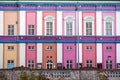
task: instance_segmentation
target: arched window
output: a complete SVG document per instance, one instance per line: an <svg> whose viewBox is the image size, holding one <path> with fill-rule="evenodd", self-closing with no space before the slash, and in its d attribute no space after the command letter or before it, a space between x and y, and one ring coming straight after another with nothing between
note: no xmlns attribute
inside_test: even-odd
<svg viewBox="0 0 120 80"><path fill-rule="evenodd" d="M107 60L106 63L106 69L112 69L112 60Z"/></svg>
<svg viewBox="0 0 120 80"><path fill-rule="evenodd" d="M65 35L69 36L73 35L73 30L74 32L73 25L73 21L74 21L72 17L67 17L65 20Z"/></svg>
<svg viewBox="0 0 120 80"><path fill-rule="evenodd" d="M113 21L112 17L106 17L104 20L104 35L109 36L113 35Z"/></svg>
<svg viewBox="0 0 120 80"><path fill-rule="evenodd" d="M72 60L67 60L66 63L66 68L68 69L72 69L72 68L73 64L72 66L73 62Z"/></svg>
<svg viewBox="0 0 120 80"><path fill-rule="evenodd" d="M84 31L85 33L83 34L90 36L88 35L93 35L94 33L93 29L94 31L93 27L94 29L93 21L94 23L94 21L93 17L85 17L84 20Z"/></svg>
<svg viewBox="0 0 120 80"><path fill-rule="evenodd" d="M48 69L52 69L53 68L53 64L52 60L47 60L46 65L47 70Z"/></svg>
<svg viewBox="0 0 120 80"><path fill-rule="evenodd" d="M46 18L45 19L45 35L49 35L47 36L52 35L53 35L53 30L54 32L53 28L54 30L54 18L52 17L48 17Z"/></svg>

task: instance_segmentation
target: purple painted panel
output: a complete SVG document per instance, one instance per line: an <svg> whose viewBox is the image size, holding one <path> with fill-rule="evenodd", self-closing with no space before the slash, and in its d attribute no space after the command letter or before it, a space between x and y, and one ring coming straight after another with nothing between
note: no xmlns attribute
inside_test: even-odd
<svg viewBox="0 0 120 80"><path fill-rule="evenodd" d="M81 8L82 10L86 9L90 9L95 10L97 8L94 6L82 6Z"/></svg>
<svg viewBox="0 0 120 80"><path fill-rule="evenodd" d="M116 38L118 39L115 40L120 40L120 37L117 36Z"/></svg>
<svg viewBox="0 0 120 80"><path fill-rule="evenodd" d="M115 7L107 6L105 6L103 7L100 8L104 10L106 9L115 10Z"/></svg>
<svg viewBox="0 0 120 80"><path fill-rule="evenodd" d="M80 37L74 36L17 36L19 37L15 36L0 36L0 40L14 40L18 39L19 40L78 40L78 39L83 41L84 40L89 40L93 41L91 40L96 41L94 40L99 41L99 40L106 41L117 41L115 40L120 41L120 36L78 36Z"/></svg>
<svg viewBox="0 0 120 80"><path fill-rule="evenodd" d="M120 10L120 6L116 6L116 10Z"/></svg>
<svg viewBox="0 0 120 80"><path fill-rule="evenodd" d="M82 40L96 40L96 37L94 36L85 36L80 39Z"/></svg>
<svg viewBox="0 0 120 80"><path fill-rule="evenodd" d="M15 9L19 7L11 7L5 6L2 8L7 9Z"/></svg>
<svg viewBox="0 0 120 80"><path fill-rule="evenodd" d="M63 62L62 66L65 67L66 67L66 64L67 60L72 60L73 64L73 69L77 68L76 67L76 44L63 44L62 47L63 52L62 50L63 56L62 64ZM70 46L73 48L71 50L67 50L67 48L65 47Z"/></svg>
<svg viewBox="0 0 120 80"><path fill-rule="evenodd" d="M59 7L59 9L64 9L62 10L67 9L67 10L70 9L75 10L76 7L72 6L68 7L63 6L65 7Z"/></svg>
<svg viewBox="0 0 120 80"><path fill-rule="evenodd" d="M46 36L41 38L43 39L41 40L56 40L56 37L50 36Z"/></svg>
<svg viewBox="0 0 120 80"><path fill-rule="evenodd" d="M76 21L76 18L75 20L76 16L76 12L62 12L62 34L65 35L65 28L66 30L65 25L65 18L68 17L72 17L74 21L73 25L74 25L73 29L74 27L74 33L73 34L77 33L76 32L76 23L75 25ZM67 8L66 7L66 9L67 9Z"/></svg>
<svg viewBox="0 0 120 80"><path fill-rule="evenodd" d="M114 21L113 24L113 30L114 28L113 33L113 35L116 35L116 23L115 25L116 21L116 12L102 12L102 35L105 35L105 31L104 28L105 30L104 21L105 17L112 17Z"/></svg>
<svg viewBox="0 0 120 80"><path fill-rule="evenodd" d="M106 36L100 36L96 37L97 39L95 40L112 40L112 41L116 40L116 37L114 36L110 37Z"/></svg>
<svg viewBox="0 0 120 80"><path fill-rule="evenodd" d="M14 36L0 36L0 40L16 40L16 37Z"/></svg>
<svg viewBox="0 0 120 80"><path fill-rule="evenodd" d="M115 69L116 69L116 44L102 44L102 55L103 53L102 58L103 60L102 61L103 69L106 69L106 60L109 60L107 59L112 60L112 68ZM111 50L107 50L106 48L107 46L111 46L113 48Z"/></svg>
<svg viewBox="0 0 120 80"><path fill-rule="evenodd" d="M76 36L71 36L73 37L65 36L67 37L63 37L62 40L76 40Z"/></svg>

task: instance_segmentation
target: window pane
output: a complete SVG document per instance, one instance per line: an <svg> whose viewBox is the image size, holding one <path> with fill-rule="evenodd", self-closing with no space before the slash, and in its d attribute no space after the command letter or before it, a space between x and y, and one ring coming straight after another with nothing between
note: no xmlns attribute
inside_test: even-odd
<svg viewBox="0 0 120 80"><path fill-rule="evenodd" d="M106 35L112 35L112 22L106 22Z"/></svg>
<svg viewBox="0 0 120 80"><path fill-rule="evenodd" d="M72 69L72 60L67 60L66 63L66 68L68 69Z"/></svg>
<svg viewBox="0 0 120 80"><path fill-rule="evenodd" d="M112 69L112 60L107 60L106 63L106 69Z"/></svg>
<svg viewBox="0 0 120 80"><path fill-rule="evenodd" d="M14 25L8 25L8 35L14 35Z"/></svg>
<svg viewBox="0 0 120 80"><path fill-rule="evenodd" d="M53 22L46 22L46 35L53 35Z"/></svg>
<svg viewBox="0 0 120 80"><path fill-rule="evenodd" d="M34 25L28 25L28 35L34 35Z"/></svg>
<svg viewBox="0 0 120 80"><path fill-rule="evenodd" d="M28 67L30 68L34 68L34 60L28 60Z"/></svg>
<svg viewBox="0 0 120 80"><path fill-rule="evenodd" d="M66 22L66 35L72 35L72 30L73 32L72 27L72 22Z"/></svg>
<svg viewBox="0 0 120 80"><path fill-rule="evenodd" d="M52 50L54 48L51 46L46 46L46 50Z"/></svg>
<svg viewBox="0 0 120 80"><path fill-rule="evenodd" d="M86 22L86 35L92 35L92 22Z"/></svg>

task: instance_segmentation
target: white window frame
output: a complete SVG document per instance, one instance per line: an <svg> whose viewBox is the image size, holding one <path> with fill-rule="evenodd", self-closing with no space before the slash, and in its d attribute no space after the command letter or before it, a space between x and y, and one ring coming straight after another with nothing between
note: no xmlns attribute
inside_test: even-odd
<svg viewBox="0 0 120 80"><path fill-rule="evenodd" d="M14 60L7 60L7 66L9 64L13 64L13 68L14 66Z"/></svg>
<svg viewBox="0 0 120 80"><path fill-rule="evenodd" d="M94 18L91 16L86 16L84 19L84 35L88 36L92 36L95 35L94 32L94 27L95 29L94 24ZM86 35L86 22L92 22L92 35ZM89 20L89 18L90 18L90 19Z"/></svg>
<svg viewBox="0 0 120 80"><path fill-rule="evenodd" d="M33 60L28 60L28 67L32 69L33 69L35 65L34 66L35 61ZM29 62L30 62L30 63L29 64ZM30 65L30 66L29 67L29 65Z"/></svg>
<svg viewBox="0 0 120 80"><path fill-rule="evenodd" d="M8 50L14 50L14 46L8 46Z"/></svg>
<svg viewBox="0 0 120 80"><path fill-rule="evenodd" d="M94 48L91 46L86 46L86 50L92 50Z"/></svg>
<svg viewBox="0 0 120 80"><path fill-rule="evenodd" d="M14 35L14 25L8 25L8 35ZM12 30L13 30L13 31L12 32ZM9 31L10 31L10 32L9 33Z"/></svg>
<svg viewBox="0 0 120 80"><path fill-rule="evenodd" d="M28 50L34 50L35 48L35 46L28 46Z"/></svg>
<svg viewBox="0 0 120 80"><path fill-rule="evenodd" d="M53 69L53 61L52 60L48 60L46 63L46 69ZM52 65L52 68L49 66ZM47 66L48 66L48 67L47 68Z"/></svg>
<svg viewBox="0 0 120 80"><path fill-rule="evenodd" d="M46 37L47 36L52 36L56 34L54 34L55 28L54 30L55 25L54 24L54 20L55 20L53 16L46 16L44 19L44 21L45 29L44 29ZM45 22L52 22L53 26L53 30L52 35L47 35L46 31L47 25L46 26L47 23ZM48 21L47 20L48 18L52 18L52 20Z"/></svg>
<svg viewBox="0 0 120 80"><path fill-rule="evenodd" d="M36 35L35 34L35 25L28 25L28 35ZM33 29L34 33L33 34L31 33L29 34L29 30L32 29ZM29 28L30 26L31 28ZM33 26L34 28L32 28Z"/></svg>
<svg viewBox="0 0 120 80"><path fill-rule="evenodd" d="M68 50L72 50L72 46L66 46L67 51Z"/></svg>
<svg viewBox="0 0 120 80"><path fill-rule="evenodd" d="M106 46L106 50L112 50L112 46Z"/></svg>
<svg viewBox="0 0 120 80"><path fill-rule="evenodd" d="M68 16L64 18L64 31L65 33L63 33L67 36L73 36L75 35L74 32L75 28L74 23L75 23L74 19L75 21L74 17L70 16ZM66 20L69 18L73 19L70 21L71 23L72 21L72 35L68 35L66 34L66 28L67 30L66 26L67 28L66 23L67 22L70 22L68 21Z"/></svg>
<svg viewBox="0 0 120 80"><path fill-rule="evenodd" d="M46 46L46 50L52 50L53 48L53 46Z"/></svg>
<svg viewBox="0 0 120 80"><path fill-rule="evenodd" d="M66 68L68 69L72 69L73 67L73 61L71 60L67 60L66 63ZM67 64L67 62L68 62L68 63ZM71 64L71 62L72 62L72 63ZM68 66L68 67L67 68L67 66ZM71 66L72 66L72 67L71 68Z"/></svg>
<svg viewBox="0 0 120 80"><path fill-rule="evenodd" d="M113 61L111 60L107 60L106 63L106 69L112 69L112 65Z"/></svg>
<svg viewBox="0 0 120 80"><path fill-rule="evenodd" d="M114 21L113 17L109 16L108 16L104 18L104 35L107 36L114 36ZM112 35L106 35L106 22L111 22L112 24ZM111 20L108 20L106 19L111 18Z"/></svg>
<svg viewBox="0 0 120 80"><path fill-rule="evenodd" d="M93 64L92 60L87 60L86 59L86 67L94 67L92 66L92 62ZM88 61L88 64L87 62ZM88 65L89 66L87 66L87 65Z"/></svg>

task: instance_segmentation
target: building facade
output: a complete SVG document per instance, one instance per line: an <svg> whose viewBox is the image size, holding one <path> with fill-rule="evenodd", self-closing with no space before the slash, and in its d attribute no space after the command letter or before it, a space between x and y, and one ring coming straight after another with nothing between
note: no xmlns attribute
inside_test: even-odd
<svg viewBox="0 0 120 80"><path fill-rule="evenodd" d="M38 2L40 1L27 2L23 1L17 2L12 1L14 2L0 2L0 60L0 68L10 68L22 66L33 68L52 69L62 68L69 69L77 69L81 67L92 67L106 69L118 69L120 66L120 2L112 2L108 2L104 1L104 2L99 1L83 2L82 1L70 2L64 1L66 2L53 2L55 1L49 2Z"/></svg>

